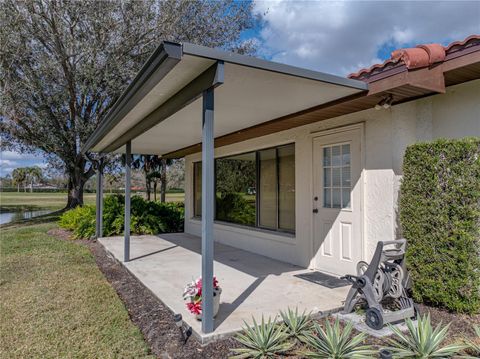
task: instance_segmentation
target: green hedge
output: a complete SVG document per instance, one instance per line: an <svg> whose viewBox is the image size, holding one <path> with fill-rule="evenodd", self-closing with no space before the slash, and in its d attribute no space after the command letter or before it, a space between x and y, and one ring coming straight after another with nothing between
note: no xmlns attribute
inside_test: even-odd
<svg viewBox="0 0 480 359"><path fill-rule="evenodd" d="M153 234L169 232L179 232L183 231L184 219L184 208L183 203L164 203L147 201L138 196L131 197L131 232L135 234ZM95 235L95 206L89 205L66 211L60 218L59 223L60 227L73 231L74 238L90 238ZM104 201L103 222L103 236L109 236L123 234L124 226L124 196L120 195L110 195L105 197Z"/></svg>
<svg viewBox="0 0 480 359"><path fill-rule="evenodd" d="M413 281L414 300L446 308L458 312L475 313L480 310L480 153L480 138L469 138L461 140L439 140L429 143L421 143L410 146L406 150L403 167L404 174L401 187L400 206L400 216L404 237L408 240L407 261L408 268Z"/></svg>

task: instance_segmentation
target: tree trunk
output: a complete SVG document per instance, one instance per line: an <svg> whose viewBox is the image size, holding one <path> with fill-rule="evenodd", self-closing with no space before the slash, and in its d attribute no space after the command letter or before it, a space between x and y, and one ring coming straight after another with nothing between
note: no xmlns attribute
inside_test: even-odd
<svg viewBox="0 0 480 359"><path fill-rule="evenodd" d="M20 185L21 184L17 183L17 192L20 192Z"/></svg>
<svg viewBox="0 0 480 359"><path fill-rule="evenodd" d="M146 183L146 191L147 201L150 201L151 199L151 184L149 180L147 178Z"/></svg>
<svg viewBox="0 0 480 359"><path fill-rule="evenodd" d="M154 195L154 200L156 203L157 199L157 181L154 181L153 191Z"/></svg>
<svg viewBox="0 0 480 359"><path fill-rule="evenodd" d="M85 173L86 160L82 157L78 156L74 164L70 166L67 173L68 177L68 185L67 187L68 193L66 209L71 209L84 204L83 193L84 195L84 186L88 179L92 177L96 173L92 165Z"/></svg>
<svg viewBox="0 0 480 359"><path fill-rule="evenodd" d="M163 204L166 200L166 191L167 183L166 172L166 160L162 158L161 175L161 201Z"/></svg>
<svg viewBox="0 0 480 359"><path fill-rule="evenodd" d="M70 176L68 182L68 195L66 209L70 209L83 205L84 201L83 200L83 196L85 181L79 176Z"/></svg>
<svg viewBox="0 0 480 359"><path fill-rule="evenodd" d="M30 183L30 193L33 193L33 178Z"/></svg>

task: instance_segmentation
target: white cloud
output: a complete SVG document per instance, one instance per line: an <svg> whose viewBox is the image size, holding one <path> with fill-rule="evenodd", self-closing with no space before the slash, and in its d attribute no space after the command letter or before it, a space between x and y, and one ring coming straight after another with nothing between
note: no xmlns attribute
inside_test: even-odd
<svg viewBox="0 0 480 359"><path fill-rule="evenodd" d="M2 151L0 157L3 160L37 160L41 158L41 156L38 156L34 154L24 154L12 151Z"/></svg>
<svg viewBox="0 0 480 359"><path fill-rule="evenodd" d="M0 154L0 176L5 176L9 174L16 168L21 167L38 166L42 168L42 169L46 167L46 163L43 161L43 157L38 155L32 154L24 154L12 151L2 151Z"/></svg>
<svg viewBox="0 0 480 359"><path fill-rule="evenodd" d="M480 2L474 1L467 2L457 1L360 1L350 2L316 1L256 1L255 12L262 15L265 25L260 33L262 44L261 54L275 61L337 74L345 75L382 60L378 58L378 52L383 47L399 48L415 44L436 42L445 43L462 39L469 35L480 32Z"/></svg>
<svg viewBox="0 0 480 359"><path fill-rule="evenodd" d="M15 165L16 163L15 161L0 159L0 166L3 167L10 167Z"/></svg>
<svg viewBox="0 0 480 359"><path fill-rule="evenodd" d="M5 159L0 159L0 176L4 176L11 173L15 167L16 168L18 166L17 162L11 160Z"/></svg>

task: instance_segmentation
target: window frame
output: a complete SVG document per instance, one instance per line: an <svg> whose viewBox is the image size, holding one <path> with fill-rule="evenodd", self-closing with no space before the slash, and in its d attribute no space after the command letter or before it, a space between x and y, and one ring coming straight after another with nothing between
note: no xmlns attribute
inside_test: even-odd
<svg viewBox="0 0 480 359"><path fill-rule="evenodd" d="M254 153L255 155L255 172L256 176L255 185L255 225L251 226L237 223L219 220L216 219L216 201L214 201L214 221L218 223L254 230L267 231L278 233L295 234L296 232L296 228L292 230L279 228L280 210L280 177L280 168L279 153L278 149L284 147L293 146L295 158L296 160L296 147L295 142L289 143L253 150L232 154L216 157L214 159L214 192L216 197L217 189L217 160L226 158ZM275 149L276 193L276 228L272 228L260 226L260 187L260 152ZM202 160L193 162L193 199L193 219L201 219L201 215L197 215L195 212L196 194L195 192L196 184L195 167ZM295 203L294 206L294 211L296 212Z"/></svg>
<svg viewBox="0 0 480 359"><path fill-rule="evenodd" d="M193 218L201 218L202 214L198 215L196 211L197 191L196 191L198 179L196 175L199 173L196 169L197 165L200 164L201 166L202 161L197 161L192 163L193 182L193 194L192 198L193 198L192 208ZM202 188L200 188L200 193L202 190ZM217 184L215 183L214 187Z"/></svg>

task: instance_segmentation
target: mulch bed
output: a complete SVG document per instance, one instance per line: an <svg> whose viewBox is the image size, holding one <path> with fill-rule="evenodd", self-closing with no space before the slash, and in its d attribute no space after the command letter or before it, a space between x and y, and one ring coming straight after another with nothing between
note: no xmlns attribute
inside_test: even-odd
<svg viewBox="0 0 480 359"><path fill-rule="evenodd" d="M230 349L240 345L232 338L221 340L202 346L192 335L185 345L179 330L173 320L173 313L154 295L119 263L107 253L101 244L95 241L76 240L76 242L88 246L95 258L97 265L124 303L131 319L140 329L153 354L160 358L227 358L231 353ZM480 325L480 315L471 316L452 313L444 310L423 305L418 305L421 314L430 312L433 325L451 323L449 332L448 343L469 338L475 338L474 325ZM52 229L49 234L63 240L69 240L70 232L60 229ZM369 337L367 343L380 347L386 344L386 340ZM290 358L297 357L291 354Z"/></svg>
<svg viewBox="0 0 480 359"><path fill-rule="evenodd" d="M420 314L430 313L432 325L437 325L440 323L446 324L450 323L449 335L448 336L448 341L457 341L463 339L477 339L474 329L474 326L480 325L480 314L470 316L470 315L454 313L437 308L421 304L418 304Z"/></svg>

